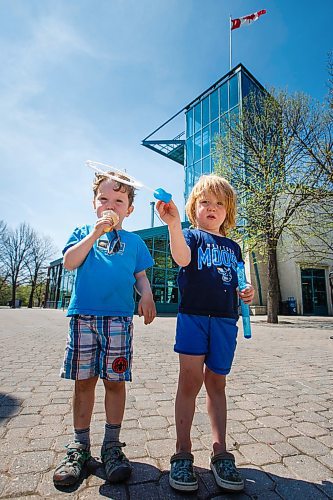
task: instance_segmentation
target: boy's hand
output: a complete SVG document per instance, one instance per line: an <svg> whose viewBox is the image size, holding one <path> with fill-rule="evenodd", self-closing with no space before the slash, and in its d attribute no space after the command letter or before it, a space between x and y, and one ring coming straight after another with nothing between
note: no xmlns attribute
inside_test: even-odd
<svg viewBox="0 0 333 500"><path fill-rule="evenodd" d="M165 203L161 201L157 201L156 208L158 212L161 219L169 226L174 224L175 223L180 224L180 216L177 208L174 202L171 200L169 203Z"/></svg>
<svg viewBox="0 0 333 500"><path fill-rule="evenodd" d="M114 226L112 225L113 221L111 217L110 220L106 218L101 218L97 220L95 224L94 231L98 239L103 234L106 232L112 231Z"/></svg>
<svg viewBox="0 0 333 500"><path fill-rule="evenodd" d="M242 291L237 290L237 292L241 300L246 304L250 304L252 301L253 300L255 291L252 285L248 284L247 283L247 287Z"/></svg>
<svg viewBox="0 0 333 500"><path fill-rule="evenodd" d="M144 323L145 325L149 324L153 321L156 316L156 309L154 301L150 293L145 295L142 295L139 301L138 306L138 313L139 317L144 316Z"/></svg>

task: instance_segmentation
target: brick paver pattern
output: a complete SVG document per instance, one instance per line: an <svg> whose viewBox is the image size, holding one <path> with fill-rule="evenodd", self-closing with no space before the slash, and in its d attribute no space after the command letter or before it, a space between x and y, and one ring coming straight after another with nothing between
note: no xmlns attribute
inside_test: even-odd
<svg viewBox="0 0 333 500"><path fill-rule="evenodd" d="M73 382L58 378L64 350L68 321L63 311L32 309L13 310L2 308L0 312L0 451L0 498L63 499L83 500L104 497L120 500L192 498L207 499L312 499L319 500L333 497L333 338L333 318L281 317L279 325L268 325L263 316L252 319L253 339L242 339L241 323L236 357L227 385L228 407L227 441L245 480L245 491L239 494L228 495L217 487L209 467L211 445L210 426L205 406L205 391L200 391L192 432L193 453L195 458L195 469L199 478L199 490L195 496L181 495L171 489L168 483L169 460L175 449L174 401L178 375L178 357L173 351L175 317L157 318L150 326L144 326L141 318L135 317L133 382L127 384L127 402L121 437L127 444L125 451L133 466L133 473L127 484L113 485L106 482L99 456L105 421L102 383L97 384L96 400L91 430L93 459L89 465L89 473L73 488L55 489L52 480L53 470L64 455L64 446L72 437L72 422L71 403Z"/></svg>

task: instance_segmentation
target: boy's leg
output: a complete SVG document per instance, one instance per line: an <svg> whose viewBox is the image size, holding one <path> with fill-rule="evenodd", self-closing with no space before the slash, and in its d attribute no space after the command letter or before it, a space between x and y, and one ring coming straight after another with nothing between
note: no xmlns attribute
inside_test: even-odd
<svg viewBox="0 0 333 500"><path fill-rule="evenodd" d="M121 448L126 445L118 440L124 413L126 393L125 386L125 381L131 381L132 348L133 328L132 317L103 317L98 323L98 330L101 349L100 355L101 377L103 381L105 389L105 409L106 417L105 434L101 452L102 460L104 464L107 479L111 482L120 482L126 480L131 474L132 468Z"/></svg>
<svg viewBox="0 0 333 500"><path fill-rule="evenodd" d="M175 405L175 418L177 439L176 446L176 453L183 452L191 452L191 443L190 434L195 408L196 397L200 390L203 382L203 372L204 356L196 356L180 354L179 356L180 370Z"/></svg>
<svg viewBox="0 0 333 500"><path fill-rule="evenodd" d="M123 381L116 382L103 379L105 390L105 407L106 419L108 423L116 425L116 424L121 425L123 419L125 407L126 391L125 386L125 382Z"/></svg>
<svg viewBox="0 0 333 500"><path fill-rule="evenodd" d="M193 456L191 453L191 429L195 408L195 403L197 395L203 383L203 370L204 356L200 355L196 356L179 354L180 371L175 406L176 434L177 433L176 452L171 458L171 465L169 479L169 483L174 489L184 491L195 491L198 487L198 482L193 470Z"/></svg>
<svg viewBox="0 0 333 500"><path fill-rule="evenodd" d="M132 466L121 449L126 445L118 440L124 413L126 396L125 381L114 382L107 380L103 380L105 391L105 405L106 419L105 432L101 454L105 469L107 479L111 482L122 482L130 477L132 470Z"/></svg>
<svg viewBox="0 0 333 500"><path fill-rule="evenodd" d="M96 376L86 380L76 380L73 393L73 424L75 430L89 429L94 405L95 397L95 387L98 380L98 376Z"/></svg>
<svg viewBox="0 0 333 500"><path fill-rule="evenodd" d="M226 451L226 435L227 407L225 390L226 384L226 376L230 371L236 346L237 328L235 321L222 318L213 318L211 322L210 337L210 350L205 361L206 365L204 378L206 390L206 395L207 409L210 419L212 429L213 449L210 466L218 486L230 491L241 491L244 487L244 482L240 474L235 465L235 461L234 456Z"/></svg>
<svg viewBox="0 0 333 500"><path fill-rule="evenodd" d="M94 328L95 317L91 316L75 316L71 318L63 366L61 370L61 375L63 378L74 379L75 383L73 394L73 414L74 436L73 440L67 447L67 451L66 455L55 470L53 478L54 483L59 486L66 486L74 484L79 480L82 471L85 464L90 458L90 424L94 403L96 383L98 379L98 366L96 366L96 352L97 348L96 335Z"/></svg>
<svg viewBox="0 0 333 500"><path fill-rule="evenodd" d="M90 423L94 404L95 388L98 378L97 376L87 380L76 380L73 395L73 413L74 439L67 447L67 452L65 457L56 469L53 476L54 485L62 486L68 486L76 483L79 479L84 465L90 458Z"/></svg>
<svg viewBox="0 0 333 500"><path fill-rule="evenodd" d="M227 407L225 390L226 384L226 376L214 373L210 369L206 367L205 370L204 380L206 389L206 399L207 411L211 422L213 445L213 450L214 454L221 453L226 451L226 429Z"/></svg>

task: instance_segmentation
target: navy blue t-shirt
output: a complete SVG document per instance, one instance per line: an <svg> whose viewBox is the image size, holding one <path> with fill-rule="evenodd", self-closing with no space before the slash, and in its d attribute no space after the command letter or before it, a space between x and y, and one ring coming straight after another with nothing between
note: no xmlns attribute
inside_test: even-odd
<svg viewBox="0 0 333 500"><path fill-rule="evenodd" d="M179 312L188 314L232 318L238 319L238 297L236 291L238 285L237 276L237 262L242 260L242 256L240 246L232 240L226 237L215 235L199 229L185 229L183 233L186 241L191 250L191 261L188 266L181 268L179 272L178 281L181 297Z"/></svg>

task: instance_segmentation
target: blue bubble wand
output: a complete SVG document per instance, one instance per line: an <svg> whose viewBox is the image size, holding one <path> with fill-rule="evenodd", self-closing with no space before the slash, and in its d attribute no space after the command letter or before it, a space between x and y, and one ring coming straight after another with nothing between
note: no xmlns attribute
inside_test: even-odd
<svg viewBox="0 0 333 500"><path fill-rule="evenodd" d="M244 338L251 338L252 334L251 334L250 311L249 305L244 303L244 301L240 299L243 328ZM246 288L247 284L244 263L242 262L237 262L237 274L239 290L242 291Z"/></svg>
<svg viewBox="0 0 333 500"><path fill-rule="evenodd" d="M86 165L91 168L96 172L100 174L104 175L118 182L131 186L136 189L144 188L152 192L155 198L165 203L169 203L173 196L162 188L153 189L136 180L134 177L130 176L127 172L121 171L109 165L103 163L90 160L86 160ZM109 174L107 170L111 170L114 174ZM126 179L122 178L126 176Z"/></svg>

